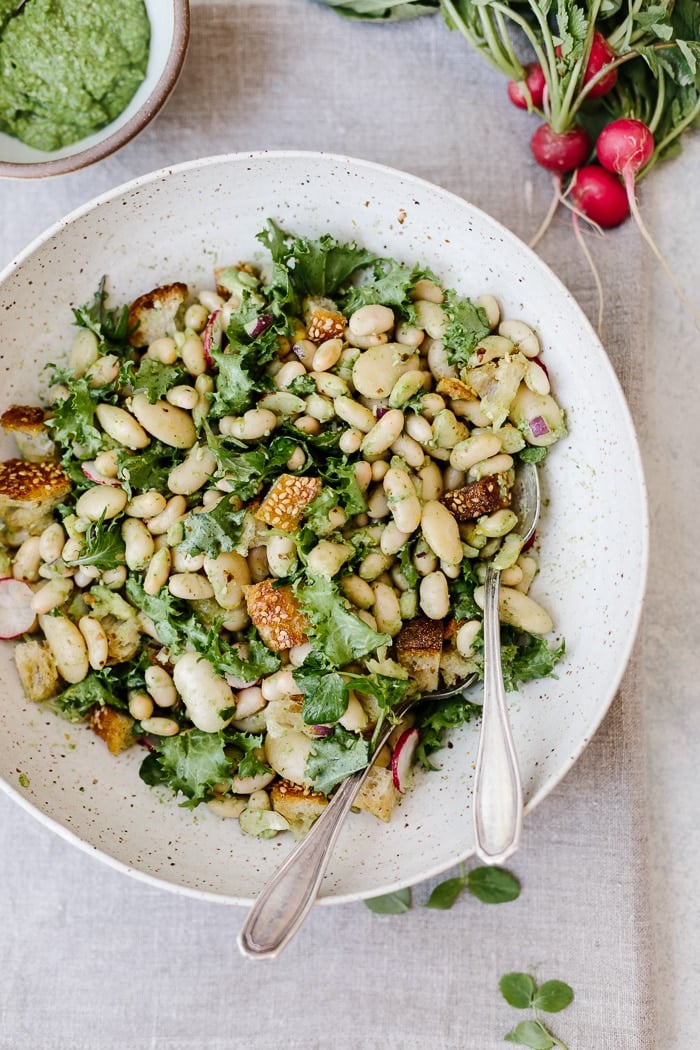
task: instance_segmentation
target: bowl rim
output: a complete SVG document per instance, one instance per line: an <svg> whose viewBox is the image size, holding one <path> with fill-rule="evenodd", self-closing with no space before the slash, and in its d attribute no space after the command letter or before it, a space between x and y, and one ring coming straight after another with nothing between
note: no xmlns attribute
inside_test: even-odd
<svg viewBox="0 0 700 1050"><path fill-rule="evenodd" d="M638 642L648 582L650 547L650 514L645 470L636 428L623 387L598 335L580 303L549 264L497 218L470 200L436 182L395 166L347 154L313 149L256 149L212 154L163 166L120 183L84 202L53 223L31 241L0 273L0 286L30 256L68 226L120 196L133 193L164 178L235 161L284 160L291 158L317 159L391 174L420 187L426 187L481 216L547 271L563 298L575 307L600 355L600 363L616 399L616 406L632 439L629 451L632 458L631 467L640 500L641 518L637 566L639 570L624 643L620 648L616 674L609 680L608 701L596 710L574 748L567 755L560 768L524 805L524 815L530 814L557 788L577 763L600 728L618 694ZM33 803L9 781L0 776L0 791L14 800L25 811L65 841L117 871L155 888L214 904L249 907L255 898L239 897L170 880L163 874L157 875L146 872L114 856L108 851L87 841L71 829ZM363 898L355 891L317 897L316 905L331 906L352 903ZM388 894L404 887L409 883L400 880L381 889ZM454 858L455 863L464 862L475 855L471 847ZM447 869L439 867L426 872L425 879L437 876Z"/></svg>
<svg viewBox="0 0 700 1050"><path fill-rule="evenodd" d="M67 156L44 161L26 162L0 161L0 178L19 178L37 179L62 175L87 167L105 158L118 150L132 139L151 122L163 106L176 85L183 67L189 39L191 18L189 0L172 0L174 17L173 38L166 63L158 80L153 89L136 113L117 130L106 138L85 149Z"/></svg>

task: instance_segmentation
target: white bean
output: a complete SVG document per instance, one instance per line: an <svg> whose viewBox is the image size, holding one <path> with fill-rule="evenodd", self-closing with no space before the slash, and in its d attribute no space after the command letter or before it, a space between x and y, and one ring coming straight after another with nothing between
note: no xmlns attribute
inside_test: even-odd
<svg viewBox="0 0 700 1050"><path fill-rule="evenodd" d="M85 377L88 381L90 386L95 389L113 382L118 378L120 367L120 363L119 358L114 355L108 354L99 358L92 364L88 368L85 373Z"/></svg>
<svg viewBox="0 0 700 1050"><path fill-rule="evenodd" d="M236 551L220 553L216 558L206 558L204 564L204 571L213 588L214 596L218 604L225 609L234 609L241 605L243 598L243 588L251 583L251 571L247 560Z"/></svg>
<svg viewBox="0 0 700 1050"><path fill-rule="evenodd" d="M477 480L490 475L505 473L513 468L513 460L511 456L505 453L501 453L483 460L473 465L468 472L468 478L470 481Z"/></svg>
<svg viewBox="0 0 700 1050"><path fill-rule="evenodd" d="M391 468L384 478L383 485L387 498L388 505L394 521L398 529L407 534L413 533L418 527L421 521L422 511L421 504L412 481L408 473L401 468Z"/></svg>
<svg viewBox="0 0 700 1050"><path fill-rule="evenodd" d="M445 487L442 472L437 464L433 462L427 462L418 472L418 476L420 483L420 488L422 501L439 500L443 494Z"/></svg>
<svg viewBox="0 0 700 1050"><path fill-rule="evenodd" d="M144 719L140 723L145 732L156 736L167 737L173 736L179 734L179 725L174 719L156 716Z"/></svg>
<svg viewBox="0 0 700 1050"><path fill-rule="evenodd" d="M129 517L122 522L121 535L125 545L125 561L129 569L133 571L140 571L145 570L154 554L155 548L153 537L142 520L134 517Z"/></svg>
<svg viewBox="0 0 700 1050"><path fill-rule="evenodd" d="M553 628L553 622L548 613L536 602L529 596L514 588L502 586L500 590L499 601L499 615L502 622L536 635L543 635L550 632ZM478 586L474 592L474 598L479 607L483 609L484 595L484 586Z"/></svg>
<svg viewBox="0 0 700 1050"><path fill-rule="evenodd" d="M261 688L257 685L243 688L238 692L236 702L236 720L248 717L264 709L267 702L264 697Z"/></svg>
<svg viewBox="0 0 700 1050"><path fill-rule="evenodd" d="M93 617L87 615L80 618L78 622L78 627L85 641L90 667L96 670L101 670L107 663L109 655L109 645L107 635L100 621Z"/></svg>
<svg viewBox="0 0 700 1050"><path fill-rule="evenodd" d="M190 334L185 339L180 351L183 363L188 373L193 376L198 377L202 375L206 372L207 364L206 356L201 338L198 335Z"/></svg>
<svg viewBox="0 0 700 1050"><path fill-rule="evenodd" d="M388 397L400 376L407 371L416 370L419 365L419 359L411 347L406 347L396 343L388 343L368 349L360 354L352 369L352 381L357 391L366 397L377 399Z"/></svg>
<svg viewBox="0 0 700 1050"><path fill-rule="evenodd" d="M199 395L195 387L185 384L179 384L169 389L165 396L168 403L184 410L192 412L198 404L199 400Z"/></svg>
<svg viewBox="0 0 700 1050"><path fill-rule="evenodd" d="M353 454L359 450L364 436L362 431L354 427L350 427L341 434L339 441L339 446L342 451L349 455Z"/></svg>
<svg viewBox="0 0 700 1050"><path fill-rule="evenodd" d="M316 384L316 388L318 393L333 400L342 396L347 396L349 392L347 383L339 376L332 373L324 372L313 372L311 374Z"/></svg>
<svg viewBox="0 0 700 1050"><path fill-rule="evenodd" d="M146 431L129 412L117 406L102 403L97 405L95 412L96 417L101 427L113 440L127 448L134 450L145 448L150 442L150 438Z"/></svg>
<svg viewBox="0 0 700 1050"><path fill-rule="evenodd" d="M89 667L87 649L84 638L77 626L65 616L39 615L39 623L54 658L56 668L63 679L70 684L76 684L84 680L88 673Z"/></svg>
<svg viewBox="0 0 700 1050"><path fill-rule="evenodd" d="M145 684L148 692L157 706L163 708L175 707L178 699L177 692L172 677L166 669L154 663L146 669L144 673Z"/></svg>
<svg viewBox="0 0 700 1050"><path fill-rule="evenodd" d="M366 456L377 456L388 450L402 432L404 424L404 413L398 409L389 409L376 423L373 427L365 436L361 445L361 453Z"/></svg>
<svg viewBox="0 0 700 1050"><path fill-rule="evenodd" d="M474 651L473 646L482 628L481 620L474 619L465 622L458 628L455 638L455 645L460 655L468 659L474 655Z"/></svg>
<svg viewBox="0 0 700 1050"><path fill-rule="evenodd" d="M320 344L313 357L312 362L312 371L321 373L329 370L336 364L340 356L343 346L343 340L339 338L335 338L324 341Z"/></svg>
<svg viewBox="0 0 700 1050"><path fill-rule="evenodd" d="M123 488L109 485L96 485L84 492L77 500L75 510L79 517L95 522L102 518L111 519L120 514L124 509L128 500L127 493Z"/></svg>
<svg viewBox="0 0 700 1050"><path fill-rule="evenodd" d="M66 535L62 525L58 522L52 522L41 534L39 540L39 550L41 558L45 563L50 563L60 558L66 541Z"/></svg>
<svg viewBox="0 0 700 1050"><path fill-rule="evenodd" d="M250 409L241 417L224 416L219 422L220 432L225 436L233 437L247 441L259 440L272 432L277 425L277 416L271 411L267 409Z"/></svg>
<svg viewBox="0 0 700 1050"><path fill-rule="evenodd" d="M432 500L426 502L423 507L421 526L424 538L432 550L440 560L452 565L457 565L461 563L463 556L461 538L457 521L447 508L438 501Z"/></svg>
<svg viewBox="0 0 700 1050"><path fill-rule="evenodd" d="M419 604L425 615L431 619L438 620L444 619L448 614L450 605L447 579L444 573L439 570L428 574L421 579L419 590Z"/></svg>
<svg viewBox="0 0 700 1050"><path fill-rule="evenodd" d="M460 442L468 438L469 432L467 427L461 423L450 409L444 409L436 415L432 423L433 437L436 444L439 448L452 449Z"/></svg>
<svg viewBox="0 0 700 1050"><path fill-rule="evenodd" d="M500 307L498 301L493 295L487 294L483 294L475 299L475 305L483 310L486 315L488 325L491 330L495 329L498 325L500 320Z"/></svg>
<svg viewBox="0 0 700 1050"><path fill-rule="evenodd" d="M310 787L311 783L306 772L306 765L313 746L313 740L302 732L294 729L287 729L278 736L274 736L268 732L265 739L265 756L268 763L279 775L290 782Z"/></svg>
<svg viewBox="0 0 700 1050"><path fill-rule="evenodd" d="M39 577L39 570L42 560L40 550L40 536L31 536L22 542L15 554L12 564L12 572L13 578L29 582L36 582Z"/></svg>
<svg viewBox="0 0 700 1050"><path fill-rule="evenodd" d="M335 414L351 427L364 433L368 433L375 426L376 420L372 412L361 404L349 397L344 396L335 399L334 406Z"/></svg>
<svg viewBox="0 0 700 1050"><path fill-rule="evenodd" d="M465 472L476 464L501 452L501 440L496 434L488 433L483 433L466 438L454 446L450 455L450 466L459 471Z"/></svg>
<svg viewBox="0 0 700 1050"><path fill-rule="evenodd" d="M129 713L138 721L143 721L148 719L152 716L154 707L152 699L146 691L133 689L128 692L128 705Z"/></svg>
<svg viewBox="0 0 700 1050"><path fill-rule="evenodd" d="M115 449L110 449L102 452L96 456L94 461L96 470L101 474L108 478L117 478L118 474L118 460L119 450Z"/></svg>
<svg viewBox="0 0 700 1050"><path fill-rule="evenodd" d="M187 503L184 496L179 494L173 496L168 500L164 509L160 512L151 518L147 519L146 523L149 530L153 535L161 535L167 533L171 526L185 514L187 509Z"/></svg>
<svg viewBox="0 0 700 1050"><path fill-rule="evenodd" d="M422 468L427 456L420 444L407 434L401 433L391 446L391 451L396 455L403 459L406 464L414 469Z"/></svg>
<svg viewBox="0 0 700 1050"><path fill-rule="evenodd" d="M263 679L260 684L262 695L267 702L283 700L292 696L300 695L300 689L296 682L290 669L283 669Z"/></svg>
<svg viewBox="0 0 700 1050"><path fill-rule="evenodd" d="M149 519L154 517L161 513L165 510L167 502L165 496L156 490L148 490L137 494L129 500L125 507L124 511L127 516L135 518Z"/></svg>
<svg viewBox="0 0 700 1050"><path fill-rule="evenodd" d="M379 580L373 583L374 598L373 611L378 631L389 635L393 637L398 634L402 626L402 620L399 599L393 587Z"/></svg>
<svg viewBox="0 0 700 1050"><path fill-rule="evenodd" d="M389 396L389 405L393 408L400 408L420 391L425 389L430 384L430 375L424 371L417 368L403 373L396 381Z"/></svg>
<svg viewBox="0 0 700 1050"><path fill-rule="evenodd" d="M427 360L430 371L436 379L457 377L457 369L455 365L450 362L446 351L441 340L437 339L432 341L428 349Z"/></svg>
<svg viewBox="0 0 700 1050"><path fill-rule="evenodd" d="M81 328L75 338L69 352L68 365L75 379L85 375L86 371L97 361L99 353L97 336L89 329Z"/></svg>
<svg viewBox="0 0 700 1050"><path fill-rule="evenodd" d="M311 573L328 577L333 577L347 560L353 555L354 549L351 545L322 539L307 555L307 564Z"/></svg>
<svg viewBox="0 0 700 1050"><path fill-rule="evenodd" d="M534 358L540 353L541 347L538 338L532 329L525 323L519 320L503 320L498 327L498 334L511 340L523 355L530 358Z"/></svg>
<svg viewBox="0 0 700 1050"><path fill-rule="evenodd" d="M171 566L171 555L169 547L165 546L156 551L146 571L143 586L145 592L150 595L156 595L167 582Z"/></svg>
<svg viewBox="0 0 700 1050"><path fill-rule="evenodd" d="M193 572L172 573L168 581L168 589L173 596L190 601L197 601L213 597L214 593L213 588L206 576Z"/></svg>
<svg viewBox="0 0 700 1050"><path fill-rule="evenodd" d="M175 494L188 495L195 493L206 484L216 469L217 462L214 453L206 446L194 445L189 451L185 459L170 471L167 482L169 490Z"/></svg>
<svg viewBox="0 0 700 1050"><path fill-rule="evenodd" d="M394 313L389 307L379 304L370 304L359 308L349 317L348 327L354 334L363 336L372 335L377 335L388 332L394 327L395 321Z"/></svg>
<svg viewBox="0 0 700 1050"><path fill-rule="evenodd" d="M299 360L286 362L274 376L274 382L276 387L281 390L286 389L295 379L307 374L306 368Z"/></svg>
<svg viewBox="0 0 700 1050"><path fill-rule="evenodd" d="M131 401L131 409L135 417L147 432L168 446L183 449L190 448L196 442L196 432L192 417L189 413L161 399L152 404L145 394L135 394Z"/></svg>
<svg viewBox="0 0 700 1050"><path fill-rule="evenodd" d="M30 602L31 609L38 615L44 615L61 606L69 599L74 589L73 579L58 577L48 581L36 590Z"/></svg>
<svg viewBox="0 0 700 1050"><path fill-rule="evenodd" d="M295 543L291 537L285 536L272 535L267 544L267 558L270 571L274 576L281 578L289 575L297 563L297 552Z"/></svg>
<svg viewBox="0 0 700 1050"><path fill-rule="evenodd" d="M233 716L235 705L234 695L229 685L215 670L212 664L197 652L186 653L176 661L172 678L176 688L183 700L189 716L196 727L205 732L217 732L225 727Z"/></svg>
<svg viewBox="0 0 700 1050"><path fill-rule="evenodd" d="M342 594L357 607L363 609L369 609L373 605L374 599L374 593L369 583L357 575L354 574L343 577L340 581L339 585Z"/></svg>
<svg viewBox="0 0 700 1050"><path fill-rule="evenodd" d="M150 343L144 356L166 365L172 365L178 359L178 348L173 338L169 336L165 336L157 339Z"/></svg>

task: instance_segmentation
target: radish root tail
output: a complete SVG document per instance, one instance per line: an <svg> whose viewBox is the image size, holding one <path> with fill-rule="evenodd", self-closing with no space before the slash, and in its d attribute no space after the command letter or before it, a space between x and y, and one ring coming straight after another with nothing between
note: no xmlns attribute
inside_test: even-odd
<svg viewBox="0 0 700 1050"><path fill-rule="evenodd" d="M598 305L597 332L599 337L602 338L602 333L604 310L604 293L599 273L592 256L586 244L580 227L579 214L575 209L572 209L572 219L573 227L576 239L590 269L596 287L598 298Z"/></svg>
<svg viewBox="0 0 700 1050"><path fill-rule="evenodd" d="M700 328L700 315L693 304L683 290L674 274L657 246L643 221L637 202L635 192L634 174L627 171L624 175L624 181L630 208L630 212L643 238L662 267L670 283L681 300L686 306L694 320L696 327Z"/></svg>
<svg viewBox="0 0 700 1050"><path fill-rule="evenodd" d="M540 226L534 236L529 242L529 247L533 250L547 231L559 206L562 201L562 181L560 175L554 175L552 179L554 190L550 204L546 214Z"/></svg>

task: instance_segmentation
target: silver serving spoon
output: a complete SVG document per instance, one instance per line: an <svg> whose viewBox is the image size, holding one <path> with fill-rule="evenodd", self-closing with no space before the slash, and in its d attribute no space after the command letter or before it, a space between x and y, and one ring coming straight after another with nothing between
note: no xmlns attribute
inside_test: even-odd
<svg viewBox="0 0 700 1050"><path fill-rule="evenodd" d="M483 619L484 698L474 786L473 811L476 855L488 864L499 864L517 850L522 830L523 794L519 768L509 723L501 663L499 604L500 586L500 571L489 564L486 571ZM538 472L535 464L523 462L517 469L511 504L519 519L518 531L526 544L534 533L540 510L540 496Z"/></svg>
<svg viewBox="0 0 700 1050"><path fill-rule="evenodd" d="M325 809L272 877L254 903L239 934L238 945L243 955L258 958L274 958L279 954L299 929L316 899L331 853L345 819L376 758L397 724L392 720L384 728L377 741L368 765L347 777L339 786ZM395 709L396 720L401 721L415 704L428 700L441 700L463 691L477 679L475 674L453 688L414 697Z"/></svg>

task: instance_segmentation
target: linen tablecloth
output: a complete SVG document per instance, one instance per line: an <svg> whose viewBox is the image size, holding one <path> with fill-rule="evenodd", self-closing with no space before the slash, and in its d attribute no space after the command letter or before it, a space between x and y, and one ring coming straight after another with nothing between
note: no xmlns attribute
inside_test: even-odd
<svg viewBox="0 0 700 1050"><path fill-rule="evenodd" d="M569 982L577 995L570 1008L550 1020L569 1050L644 1050L655 1046L650 920L648 911L642 712L637 653L604 723L573 770L526 821L521 851L508 865L522 881L522 896L509 905L487 906L466 894L446 913L423 908L432 883L414 887L414 908L402 916L376 916L361 903L315 909L299 935L276 962L262 964L240 958L235 942L244 912L175 895L122 875L61 840L0 794L0 1050L320 1050L490 1050L503 1045L503 1035L525 1016L506 1005L497 988L501 974L516 970ZM528 241L548 206L550 183L529 156L527 118L506 103L504 80L437 17L391 25L348 22L312 0L242 0L193 4L191 43L184 73L166 109L143 134L114 157L84 172L46 182L0 183L0 264L4 264L54 219L101 192L143 172L199 156L240 150L298 148L343 153L389 164L436 182L473 202ZM590 240L607 294L602 337L638 424L642 425L642 369L637 367L646 279L634 230L630 223L610 237ZM595 322L598 307L595 283L573 237L570 221L561 211L538 248Z"/></svg>

